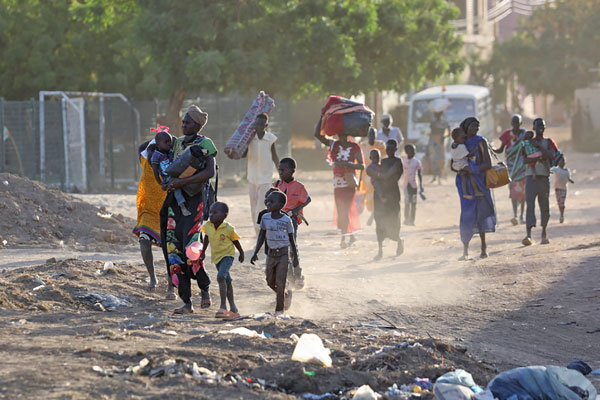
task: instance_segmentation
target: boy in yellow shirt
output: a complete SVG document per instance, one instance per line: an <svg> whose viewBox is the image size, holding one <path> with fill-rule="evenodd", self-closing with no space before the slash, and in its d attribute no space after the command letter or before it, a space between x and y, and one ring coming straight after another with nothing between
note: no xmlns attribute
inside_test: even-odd
<svg viewBox="0 0 600 400"><path fill-rule="evenodd" d="M234 302L232 279L229 272L234 260L236 247L239 253L239 262L244 262L244 252L239 241L240 237L235 231L234 227L225 221L229 211L227 204L220 202L216 202L209 208L209 220L202 226L201 230L204 235L202 252L199 260L204 261L206 250L209 244L211 245L211 260L216 266L218 271L217 278L221 302L220 308L214 317L229 319L239 317L238 310ZM229 300L230 311L227 310L226 303Z"/></svg>

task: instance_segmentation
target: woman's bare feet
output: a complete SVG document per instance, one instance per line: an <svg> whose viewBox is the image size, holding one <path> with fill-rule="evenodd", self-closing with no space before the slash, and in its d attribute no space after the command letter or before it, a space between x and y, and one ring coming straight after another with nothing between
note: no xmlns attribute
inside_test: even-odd
<svg viewBox="0 0 600 400"><path fill-rule="evenodd" d="M168 300L176 300L176 297L177 299L174 289L173 285L168 288L167 294L165 298Z"/></svg>

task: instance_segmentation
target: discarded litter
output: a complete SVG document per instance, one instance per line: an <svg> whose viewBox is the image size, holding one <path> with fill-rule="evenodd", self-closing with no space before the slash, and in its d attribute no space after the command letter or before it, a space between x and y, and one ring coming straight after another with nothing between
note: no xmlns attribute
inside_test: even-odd
<svg viewBox="0 0 600 400"><path fill-rule="evenodd" d="M116 271L117 269L113 262L109 261L108 261L104 263L103 267L103 271Z"/></svg>
<svg viewBox="0 0 600 400"><path fill-rule="evenodd" d="M220 334L233 334L240 335L248 337L252 337L267 338L267 337L264 333L260 333L260 334L257 332L244 327L240 327L230 330L222 330L217 332Z"/></svg>
<svg viewBox="0 0 600 400"><path fill-rule="evenodd" d="M302 395L302 399L305 400L323 400L336 399L339 397L329 392L326 393L322 394L305 393Z"/></svg>
<svg viewBox="0 0 600 400"><path fill-rule="evenodd" d="M112 218L112 214L108 213L105 213L97 212L97 216L101 218L101 219L110 220Z"/></svg>
<svg viewBox="0 0 600 400"><path fill-rule="evenodd" d="M317 374L313 371L303 371L304 374L308 376L314 377Z"/></svg>
<svg viewBox="0 0 600 400"><path fill-rule="evenodd" d="M329 350L324 347L321 339L317 334L305 333L300 336L292 355L292 360L302 362L316 363L328 367L332 367L332 361Z"/></svg>
<svg viewBox="0 0 600 400"><path fill-rule="evenodd" d="M352 400L378 400L381 396L374 392L372 388L368 385L363 385L357 389L352 398Z"/></svg>
<svg viewBox="0 0 600 400"><path fill-rule="evenodd" d="M32 289L33 291L37 291L45 287L45 284L40 284L42 285L37 286Z"/></svg>
<svg viewBox="0 0 600 400"><path fill-rule="evenodd" d="M161 330L161 333L172 336L176 336L178 335L176 331L170 330Z"/></svg>
<svg viewBox="0 0 600 400"><path fill-rule="evenodd" d="M2 181L3 185L8 186L9 184L10 183L6 180L4 180Z"/></svg>
<svg viewBox="0 0 600 400"><path fill-rule="evenodd" d="M440 382L436 382L434 389L435 398L438 400L469 400L473 399L474 395L473 391L467 387L462 385L449 383Z"/></svg>
<svg viewBox="0 0 600 400"><path fill-rule="evenodd" d="M112 295L107 294L91 293L85 293L82 297L87 300L94 304L98 303L105 309L108 311L114 311L120 307L130 307L133 305L124 297L119 297Z"/></svg>

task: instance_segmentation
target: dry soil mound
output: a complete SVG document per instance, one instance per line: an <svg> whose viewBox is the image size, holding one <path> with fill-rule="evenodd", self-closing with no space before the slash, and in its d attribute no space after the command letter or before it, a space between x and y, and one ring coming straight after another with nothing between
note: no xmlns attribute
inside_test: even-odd
<svg viewBox="0 0 600 400"><path fill-rule="evenodd" d="M120 214L112 215L105 210L82 201L62 192L57 188L11 174L0 174L0 246L5 240L9 246L18 244L37 245L80 245L87 249L115 249L125 244L134 243L135 239L130 232L135 223L132 219L126 218Z"/></svg>
<svg viewBox="0 0 600 400"><path fill-rule="evenodd" d="M279 319L263 314L238 321L227 322L214 319L215 306L205 311L198 308L191 316L173 316L170 311L181 303L162 300L162 287L158 294L144 291L146 273L142 265L119 264L105 269L103 262L68 259L63 261L50 260L43 265L0 274L0 334L10 335L12 348L6 354L8 365L19 364L23 356L35 357L51 367L52 375L43 376L53 382L77 379L85 384L74 397L126 397L136 393L141 397L164 398L164 392L176 388L181 398L196 397L198 390L209 398L281 399L298 398L307 393L327 396L311 398L335 399L348 398L348 392L366 383L382 394L392 385L410 384L418 377L433 380L450 370L460 368L470 371L478 383L485 384L496 373L484 364L470 357L466 351L434 338L417 338L395 330L295 319ZM290 360L295 347L294 335L316 333L330 350L333 363L331 368ZM241 327L267 334L264 338L250 338L221 331ZM9 397L16 397L22 387L22 380L10 380L6 385ZM22 375L39 382L39 371L22 367ZM68 365L74 370L65 370L58 365ZM34 389L29 397L37 397ZM396 399L409 397L385 397Z"/></svg>

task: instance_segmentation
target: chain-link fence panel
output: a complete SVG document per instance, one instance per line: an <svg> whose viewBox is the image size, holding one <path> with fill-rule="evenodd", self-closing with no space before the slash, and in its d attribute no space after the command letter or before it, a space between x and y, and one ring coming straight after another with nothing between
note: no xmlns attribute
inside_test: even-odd
<svg viewBox="0 0 600 400"><path fill-rule="evenodd" d="M40 103L36 101L5 101L0 99L0 125L3 129L3 137L0 143L0 171L17 174L58 186L67 191L88 191L95 192L128 189L135 189L140 175L139 167L138 148L142 141L153 139L154 134L149 130L165 120L168 103L164 101L146 100L128 102L121 97L104 97L100 94L92 94L82 97L49 97L44 101L43 116L43 135L40 128ZM214 141L218 149L222 150L255 98L251 95L233 95L221 96L206 94L184 102L181 112L182 116L190 104L197 104L210 115L203 133ZM269 130L278 136L276 144L280 157L291 155L290 102L276 100L276 106L271 115ZM217 160L222 178L244 178L246 174L246 160L231 160L220 150ZM180 127L170 127L176 136L180 134ZM43 155L39 150L43 145Z"/></svg>

